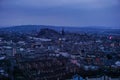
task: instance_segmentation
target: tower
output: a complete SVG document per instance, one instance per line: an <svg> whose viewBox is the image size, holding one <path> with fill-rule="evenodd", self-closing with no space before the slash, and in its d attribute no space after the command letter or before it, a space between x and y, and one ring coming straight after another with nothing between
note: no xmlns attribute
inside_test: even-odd
<svg viewBox="0 0 120 80"><path fill-rule="evenodd" d="M64 29L63 27L61 33L63 37L65 34Z"/></svg>

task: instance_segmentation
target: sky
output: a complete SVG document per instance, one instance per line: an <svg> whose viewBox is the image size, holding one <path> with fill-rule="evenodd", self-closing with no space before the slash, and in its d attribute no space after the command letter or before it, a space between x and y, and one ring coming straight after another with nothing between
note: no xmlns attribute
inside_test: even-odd
<svg viewBox="0 0 120 80"><path fill-rule="evenodd" d="M24 25L45 25L64 26L76 26L80 27L87 26L103 26L113 28L120 28L120 0L0 0L0 26L5 27L5 26Z"/></svg>

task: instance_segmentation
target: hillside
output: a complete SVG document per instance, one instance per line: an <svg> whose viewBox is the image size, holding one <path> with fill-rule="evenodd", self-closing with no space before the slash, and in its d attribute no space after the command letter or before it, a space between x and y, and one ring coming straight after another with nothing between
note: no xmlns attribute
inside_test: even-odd
<svg viewBox="0 0 120 80"><path fill-rule="evenodd" d="M60 26L54 26L40 25L23 25L19 26L14 26L2 28L0 28L0 31L5 31L20 32L24 33L33 32L38 32L41 30L39 29L47 28L52 29L57 31L61 31L63 27L65 31L71 32L75 32L80 33L82 32L85 33L83 32L88 33L100 33L104 34L102 33L107 34L120 34L120 29L111 29L100 27L95 26L97 27L74 27Z"/></svg>

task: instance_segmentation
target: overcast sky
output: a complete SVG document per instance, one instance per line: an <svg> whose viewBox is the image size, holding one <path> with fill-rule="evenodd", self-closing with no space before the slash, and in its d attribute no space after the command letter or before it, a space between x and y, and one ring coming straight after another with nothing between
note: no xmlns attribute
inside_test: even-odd
<svg viewBox="0 0 120 80"><path fill-rule="evenodd" d="M66 26L87 26L104 26L109 27L120 28L120 0L0 0L0 26L4 26L21 25L49 25Z"/></svg>

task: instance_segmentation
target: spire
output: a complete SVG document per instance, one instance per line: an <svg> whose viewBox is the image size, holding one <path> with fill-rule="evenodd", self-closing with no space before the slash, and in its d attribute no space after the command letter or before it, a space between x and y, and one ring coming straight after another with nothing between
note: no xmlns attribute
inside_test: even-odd
<svg viewBox="0 0 120 80"><path fill-rule="evenodd" d="M62 28L62 30L61 34L64 35L65 35L64 28Z"/></svg>

